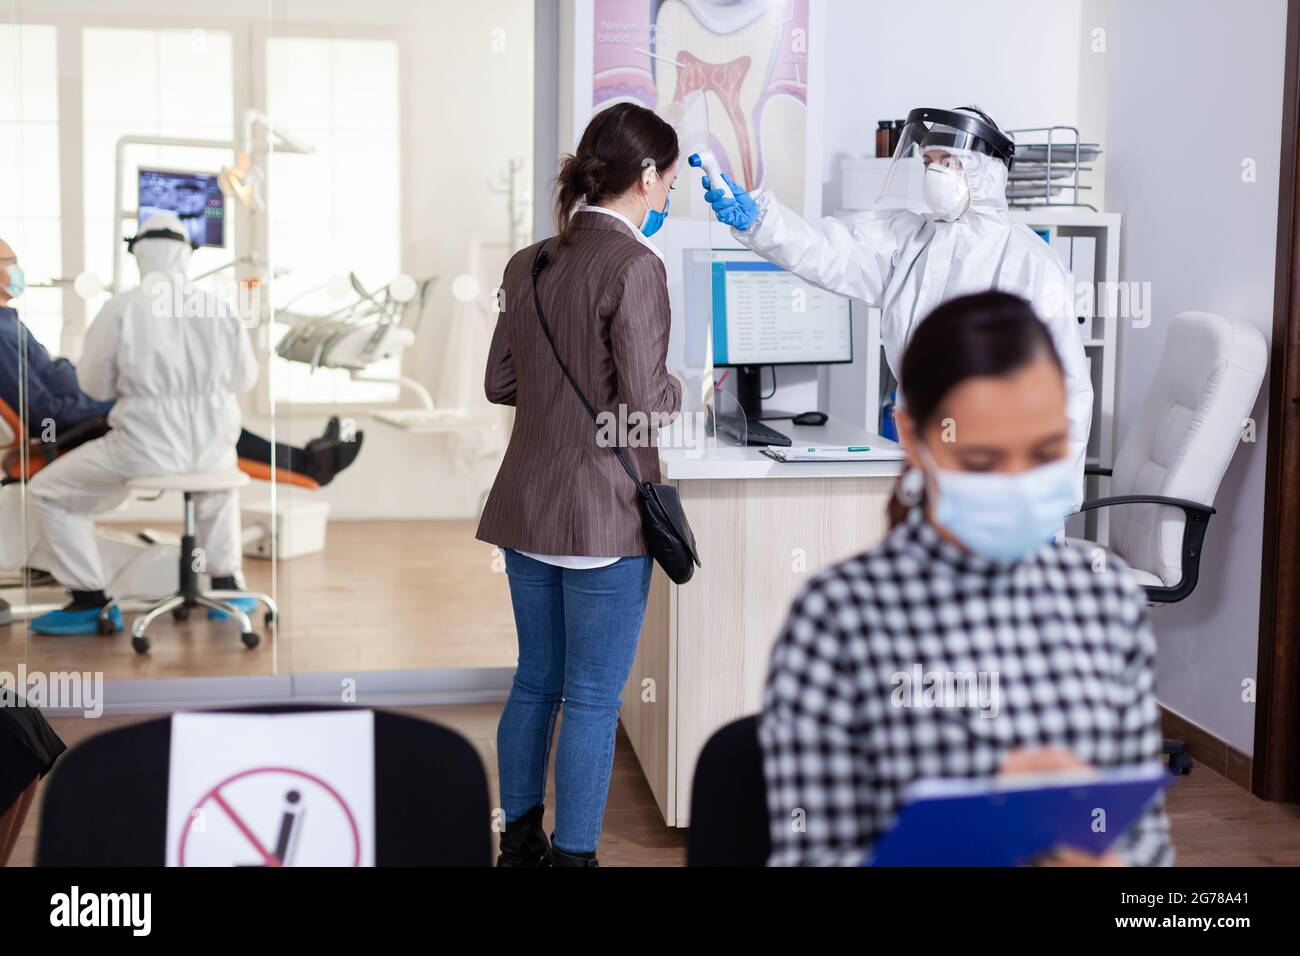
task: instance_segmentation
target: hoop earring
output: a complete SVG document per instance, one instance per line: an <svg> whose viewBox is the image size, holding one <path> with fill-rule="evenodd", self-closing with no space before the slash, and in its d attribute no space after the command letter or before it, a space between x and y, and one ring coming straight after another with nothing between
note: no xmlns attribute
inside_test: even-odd
<svg viewBox="0 0 1300 956"><path fill-rule="evenodd" d="M925 492L925 474L920 468L911 467L899 478L895 488L895 496L900 503L909 509L919 503Z"/></svg>

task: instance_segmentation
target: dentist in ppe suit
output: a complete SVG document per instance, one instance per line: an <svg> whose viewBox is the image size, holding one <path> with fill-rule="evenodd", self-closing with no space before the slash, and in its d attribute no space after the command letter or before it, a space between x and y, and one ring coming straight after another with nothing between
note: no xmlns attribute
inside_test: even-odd
<svg viewBox="0 0 1300 956"><path fill-rule="evenodd" d="M917 324L942 302L960 295L995 289L1026 298L1048 328L1064 367L1070 435L1070 452L1077 480L1075 507L1082 501L1084 465L1092 414L1092 386L1075 311L1072 279L1060 259L1044 240L1026 226L1009 221L1005 192L1015 146L980 109L966 107L955 110L915 109L908 116L876 209L852 216L806 221L761 189L752 195L730 181L732 198L705 180L706 200L742 245L815 285L882 309L882 338L889 367L898 378L904 350Z"/></svg>
<svg viewBox="0 0 1300 956"><path fill-rule="evenodd" d="M185 228L175 214L163 213L150 217L129 244L143 281L140 287L112 297L89 328L77 372L82 390L96 401L116 400L109 415L112 431L56 459L31 480L29 490L52 565L48 570L73 593L70 605L32 620L32 630L45 634L95 634L100 610L109 602L91 515L120 503L126 496L128 478L234 470L241 417L235 395L253 387L257 377L256 359L247 332L234 312L220 299L190 284L185 276L192 248ZM216 588L233 587L240 568L239 505L235 491L196 495L197 536ZM121 615L114 606L107 617L120 630Z"/></svg>

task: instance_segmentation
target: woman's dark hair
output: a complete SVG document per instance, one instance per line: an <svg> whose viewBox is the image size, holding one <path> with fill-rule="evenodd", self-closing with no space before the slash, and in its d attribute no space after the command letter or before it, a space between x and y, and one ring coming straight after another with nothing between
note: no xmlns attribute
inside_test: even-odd
<svg viewBox="0 0 1300 956"><path fill-rule="evenodd" d="M1006 377L1045 355L1059 368L1063 368L1048 329L1025 299L1004 292L991 291L951 299L938 307L919 323L902 357L901 386L906 411L919 430L931 421L945 397L955 388L972 377Z"/></svg>
<svg viewBox="0 0 1300 956"><path fill-rule="evenodd" d="M589 122L573 155L565 157L556 180L556 216L561 244L567 244L571 216L578 203L596 204L624 193L639 180L647 164L664 171L675 164L680 153L677 137L673 127L651 110L633 103L623 102L600 111Z"/></svg>

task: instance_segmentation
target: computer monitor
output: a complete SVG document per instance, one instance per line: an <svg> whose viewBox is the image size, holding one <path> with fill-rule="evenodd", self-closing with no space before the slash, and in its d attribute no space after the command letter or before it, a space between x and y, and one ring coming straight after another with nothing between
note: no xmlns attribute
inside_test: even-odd
<svg viewBox="0 0 1300 956"><path fill-rule="evenodd" d="M749 251L714 251L710 264L711 273L713 365L738 368L737 395L747 414L756 418L761 407L759 373L762 366L821 364L845 364L853 362L850 299L818 288Z"/></svg>
<svg viewBox="0 0 1300 956"><path fill-rule="evenodd" d="M221 247L225 245L224 224L225 205L217 174L140 167L138 175L138 220L142 224L152 215L162 212L175 213L185 225L192 241L202 246Z"/></svg>

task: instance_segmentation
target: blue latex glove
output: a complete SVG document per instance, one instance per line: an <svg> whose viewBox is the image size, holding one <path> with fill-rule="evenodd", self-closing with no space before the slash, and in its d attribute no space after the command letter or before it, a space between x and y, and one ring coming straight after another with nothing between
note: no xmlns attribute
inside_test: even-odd
<svg viewBox="0 0 1300 956"><path fill-rule="evenodd" d="M737 185L724 173L723 178L733 194L732 198L726 198L722 189L712 189L709 176L703 177L702 184L705 190L705 199L711 206L719 221L738 230L747 230L757 221L759 214L758 206L748 192Z"/></svg>

